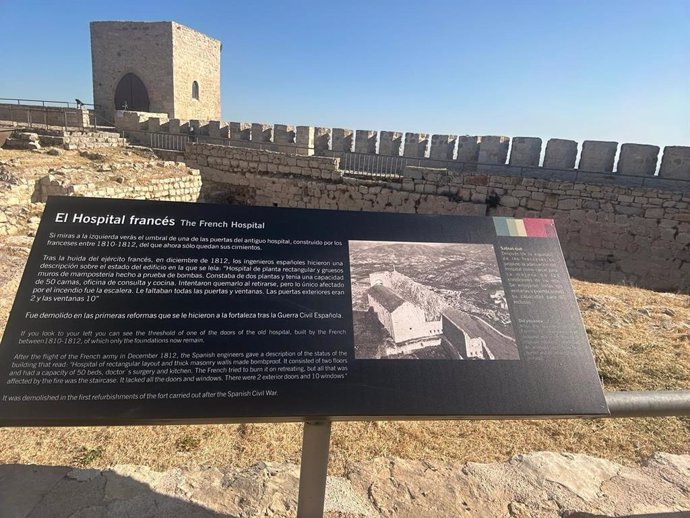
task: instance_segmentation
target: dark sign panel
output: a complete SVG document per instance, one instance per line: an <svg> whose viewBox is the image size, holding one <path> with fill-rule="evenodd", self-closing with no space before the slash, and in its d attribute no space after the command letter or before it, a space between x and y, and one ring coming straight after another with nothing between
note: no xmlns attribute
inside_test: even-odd
<svg viewBox="0 0 690 518"><path fill-rule="evenodd" d="M211 422L329 417L336 419L607 414L607 408L552 221L540 219L481 218L308 210L79 198L51 198L47 204L0 348L0 421L1 425Z"/></svg>

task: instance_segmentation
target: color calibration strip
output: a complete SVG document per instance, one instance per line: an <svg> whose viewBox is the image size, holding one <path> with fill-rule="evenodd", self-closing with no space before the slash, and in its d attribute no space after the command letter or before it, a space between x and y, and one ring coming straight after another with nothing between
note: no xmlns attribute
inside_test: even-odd
<svg viewBox="0 0 690 518"><path fill-rule="evenodd" d="M556 237L556 230L553 220L549 219L528 218L524 219L519 219L503 217L494 217L493 220L497 236L516 237L540 237L545 238L552 237Z"/></svg>

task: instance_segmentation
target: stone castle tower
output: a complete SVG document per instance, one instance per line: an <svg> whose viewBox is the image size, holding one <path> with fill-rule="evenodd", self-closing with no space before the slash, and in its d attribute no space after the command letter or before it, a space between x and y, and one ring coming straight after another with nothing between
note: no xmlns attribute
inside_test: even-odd
<svg viewBox="0 0 690 518"><path fill-rule="evenodd" d="M220 62L221 42L175 22L117 22L103 21L90 23L94 103L106 118L111 120L115 110L123 109L167 114L170 118L218 120L221 114L220 93Z"/></svg>

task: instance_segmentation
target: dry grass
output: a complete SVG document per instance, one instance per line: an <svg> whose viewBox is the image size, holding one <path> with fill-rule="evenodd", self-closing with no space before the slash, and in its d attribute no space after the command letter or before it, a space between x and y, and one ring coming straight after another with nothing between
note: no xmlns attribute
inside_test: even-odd
<svg viewBox="0 0 690 518"><path fill-rule="evenodd" d="M333 474L343 473L348 462L387 455L413 459L438 459L485 462L505 459L515 454L538 450L565 451L593 454L626 463L636 462L656 451L690 454L690 419L678 418L649 419L570 420L358 422L333 424L331 468ZM121 463L145 464L160 469L183 465L246 466L265 460L300 462L301 424L276 424L54 428L0 428L0 463L104 466ZM610 390L690 388L690 296L663 294L633 288L602 285L575 281L574 285L605 388Z"/></svg>
<svg viewBox="0 0 690 518"><path fill-rule="evenodd" d="M625 463L637 462L654 452L689 453L690 425L685 419L661 419L501 421L364 422L336 423L333 427L330 472L342 475L348 462L380 456L394 456L411 459L439 459L482 462L506 459L515 454L541 450L580 452L605 457ZM301 439L301 424L249 424L238 425L115 427L0 429L0 441L5 445L0 455L0 463L94 466L99 467L123 463L143 464L159 469L188 465L232 466L248 466L260 461L284 461L299 462Z"/></svg>

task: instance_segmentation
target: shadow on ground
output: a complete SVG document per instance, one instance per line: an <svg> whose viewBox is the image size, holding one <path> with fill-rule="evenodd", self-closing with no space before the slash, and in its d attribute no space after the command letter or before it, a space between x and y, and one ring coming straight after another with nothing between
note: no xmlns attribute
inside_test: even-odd
<svg viewBox="0 0 690 518"><path fill-rule="evenodd" d="M0 518L100 518L122 516L148 518L237 518L234 514L217 512L183 499L184 495L177 497L154 490L149 483L136 480L136 467L128 477L111 470L81 469L59 466L15 465L1 465L0 470ZM151 481L156 485L160 483L159 479Z"/></svg>

